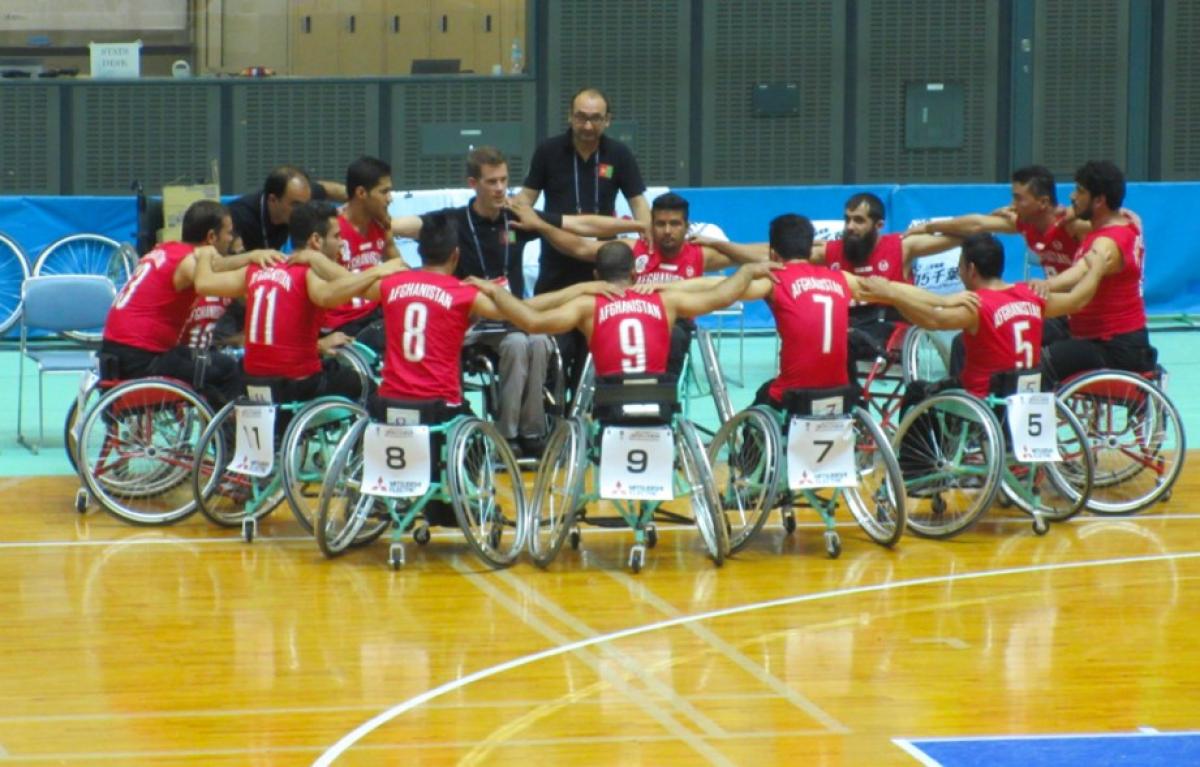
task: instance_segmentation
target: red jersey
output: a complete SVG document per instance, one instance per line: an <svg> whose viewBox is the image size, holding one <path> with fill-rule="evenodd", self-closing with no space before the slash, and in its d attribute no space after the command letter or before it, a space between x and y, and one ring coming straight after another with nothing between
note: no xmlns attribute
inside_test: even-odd
<svg viewBox="0 0 1200 767"><path fill-rule="evenodd" d="M1052 276L1067 269L1073 262L1073 257L1079 246L1079 240L1070 232L1064 215L1058 215L1046 232L1039 231L1033 224L1017 220L1016 229L1024 238L1029 249L1037 255L1047 277Z"/></svg>
<svg viewBox="0 0 1200 767"><path fill-rule="evenodd" d="M851 293L843 272L802 261L787 262L785 269L774 273L779 282L774 286L768 303L773 314L781 341L780 358L780 375L770 384L769 394L776 401L781 401L784 390L829 388L846 385L849 380L847 360L848 350L848 322Z"/></svg>
<svg viewBox="0 0 1200 767"><path fill-rule="evenodd" d="M666 373L669 353L671 330L662 298L659 294L641 295L628 290L618 299L596 296L590 347L597 376L618 376L628 374L660 375Z"/></svg>
<svg viewBox="0 0 1200 767"><path fill-rule="evenodd" d="M1015 284L1003 290L982 289L975 291L981 302L978 312L978 329L974 335L964 332L965 363L961 378L964 388L975 396L984 397L988 394L990 379L993 374L1016 369L1035 369L1040 363L1040 356L1045 302L1025 284Z"/></svg>
<svg viewBox="0 0 1200 767"><path fill-rule="evenodd" d="M664 283L694 278L704 275L704 253L702 248L694 243L685 242L673 258L667 259L657 252L652 253L644 240L639 240L634 245L633 252L635 259L635 279L637 283Z"/></svg>
<svg viewBox="0 0 1200 767"><path fill-rule="evenodd" d="M851 267L845 258L843 240L831 240L825 243L825 264L832 269L852 269L857 276L864 277L876 275L894 281L907 281L907 276L904 271L904 261L901 234L880 235L866 263L860 266Z"/></svg>
<svg viewBox="0 0 1200 767"><path fill-rule="evenodd" d="M297 380L321 373L322 367L317 346L321 322L321 311L309 298L307 283L308 265L288 263L269 267L251 265L246 272L245 348L243 367L247 376L278 377Z"/></svg>
<svg viewBox="0 0 1200 767"><path fill-rule="evenodd" d="M343 215L339 215L337 220L343 240L342 248L338 260L340 264L351 272L357 273L382 263L386 250L387 239L391 234L384 231L381 225L374 221L369 222L365 236ZM380 304L360 297L355 297L349 302L335 308L326 310L323 325L326 329L333 330L370 314Z"/></svg>
<svg viewBox="0 0 1200 767"><path fill-rule="evenodd" d="M387 331L386 355L379 395L386 398L406 400L440 400L452 406L462 403L461 374L461 356L464 339L470 324L471 309L479 290L453 276L421 270L408 270L389 275L380 282L384 320Z"/></svg>
<svg viewBox="0 0 1200 767"><path fill-rule="evenodd" d="M198 296L180 333L178 344L186 345L194 349L203 349L210 346L216 324L225 313L233 299L223 297Z"/></svg>
<svg viewBox="0 0 1200 767"><path fill-rule="evenodd" d="M1081 310L1068 318L1070 332L1073 337L1088 339L1109 339L1116 335L1144 329L1146 323L1143 290L1144 243L1141 230L1135 223L1107 226L1093 231L1084 239L1076 253L1076 259L1083 258L1098 237L1108 237L1118 246L1123 266L1117 273L1102 277L1092 300Z"/></svg>
<svg viewBox="0 0 1200 767"><path fill-rule="evenodd" d="M141 258L132 276L117 296L106 320L103 336L105 340L156 353L162 353L178 344L181 331L197 296L191 286L176 291L173 281L177 266L194 251L195 245L181 242L168 242L160 245Z"/></svg>

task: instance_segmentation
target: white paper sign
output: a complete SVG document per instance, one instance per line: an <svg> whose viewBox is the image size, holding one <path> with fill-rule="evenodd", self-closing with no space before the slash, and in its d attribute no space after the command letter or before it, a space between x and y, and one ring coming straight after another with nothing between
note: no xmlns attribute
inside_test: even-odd
<svg viewBox="0 0 1200 767"><path fill-rule="evenodd" d="M274 437L275 407L260 405L237 405L235 409L236 439L234 456L228 467L230 471L256 477L264 477L269 476L273 468L275 454Z"/></svg>
<svg viewBox="0 0 1200 767"><path fill-rule="evenodd" d="M842 487L852 487L858 484L854 454L855 440L853 419L849 417L839 418L811 418L793 417L790 424L788 439L788 477L790 489Z"/></svg>
<svg viewBox="0 0 1200 767"><path fill-rule="evenodd" d="M670 500L674 498L673 486L674 454L673 433L669 427L606 427L602 435L600 473L600 497L607 499Z"/></svg>
<svg viewBox="0 0 1200 767"><path fill-rule="evenodd" d="M1053 393L1021 393L1007 397L1007 418L1012 441L1013 454L1018 461L1028 463L1061 461L1057 448L1057 424Z"/></svg>
<svg viewBox="0 0 1200 767"><path fill-rule="evenodd" d="M429 489L431 473L430 452L430 434L428 426L400 426L380 424L369 424L364 435L364 459L362 492L373 496L396 497L420 497Z"/></svg>
<svg viewBox="0 0 1200 767"><path fill-rule="evenodd" d="M140 74L140 52L143 43L139 40L129 43L89 43L91 75L93 79L116 78L137 78Z"/></svg>

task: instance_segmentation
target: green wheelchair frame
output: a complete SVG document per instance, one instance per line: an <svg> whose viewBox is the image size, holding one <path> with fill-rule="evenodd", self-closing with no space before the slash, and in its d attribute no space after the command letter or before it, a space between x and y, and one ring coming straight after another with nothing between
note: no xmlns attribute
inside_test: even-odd
<svg viewBox="0 0 1200 767"><path fill-rule="evenodd" d="M760 532L772 510L779 506L785 531L790 535L796 527L793 505L807 505L817 512L825 526L824 541L827 554L834 559L841 554L841 540L836 528L835 512L840 502L845 504L861 528L876 543L891 548L901 537L905 526L906 510L899 467L886 435L864 408L850 407L843 416L800 415L805 418L851 417L855 427L855 462L860 484L855 487L789 489L787 476L786 443L793 412L765 405L756 405L742 411L723 424L709 447L709 460L719 480L723 517L729 532L731 553L742 549ZM877 478L878 482L863 492L862 484Z"/></svg>
<svg viewBox="0 0 1200 767"><path fill-rule="evenodd" d="M426 545L431 537L425 508L434 500L452 505L455 518L471 549L492 568L511 566L525 545L524 489L520 470L506 442L492 424L473 416L459 415L441 424L427 424L431 441L440 444L435 459L441 467L422 496L411 498L380 497L362 491L363 454L362 444L370 419L364 416L355 422L335 449L321 492L316 525L316 539L323 553L331 559L351 548L370 544L391 526L388 561L393 570L401 568L405 561L403 535L410 530L416 543ZM511 516L505 513L495 481L497 474L508 475L513 508ZM513 534L505 536L506 528L513 528ZM482 462L473 459L482 454Z"/></svg>
<svg viewBox="0 0 1200 767"><path fill-rule="evenodd" d="M620 384L607 384L594 389L596 407L616 407L624 413L617 419L575 415L562 419L551 434L540 465L532 499L527 509L530 551L535 563L546 568L554 559L567 539L575 550L581 542L580 520L604 527L630 527L635 537L629 556L629 567L637 574L645 564L646 549L655 547L658 538L655 520L695 523L711 559L720 567L728 553L728 533L720 518L719 504L707 458L695 426L675 409L684 382L674 383L632 379ZM674 435L675 461L672 480L674 500L690 496L693 518L664 511L662 501L600 499L599 472L602 431L608 426L670 427ZM601 500L609 500L617 512L617 517L586 517L586 506ZM648 407L658 412L649 418L642 415Z"/></svg>

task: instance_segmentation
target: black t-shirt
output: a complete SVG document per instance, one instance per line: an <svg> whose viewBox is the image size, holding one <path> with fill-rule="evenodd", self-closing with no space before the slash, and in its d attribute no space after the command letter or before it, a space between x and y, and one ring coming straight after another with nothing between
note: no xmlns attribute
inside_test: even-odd
<svg viewBox="0 0 1200 767"><path fill-rule="evenodd" d="M280 251L289 239L289 228L286 222L278 225L270 222L264 192L259 191L238 198L230 202L227 207L231 216L235 232L241 236L246 251L268 248ZM322 184L311 182L312 200L321 200L326 198L326 192Z"/></svg>
<svg viewBox="0 0 1200 767"><path fill-rule="evenodd" d="M616 196L619 190L628 200L647 191L634 155L625 144L601 135L598 149L586 161L579 157L572 142L572 133L569 128L565 133L545 140L535 150L524 186L542 191L545 196L545 208L548 213L561 214L595 213L614 216ZM562 288L591 278L593 265L573 258L554 249L547 241L543 241L539 276L535 292L542 293Z"/></svg>
<svg viewBox="0 0 1200 767"><path fill-rule="evenodd" d="M481 216L468 205L435 211L449 216L457 228L460 252L458 267L455 273L457 277L475 276L487 279L507 277L511 292L518 297L523 297L525 292L523 264L524 245L538 238L536 234L511 226L512 215L506 210L502 210L498 219L490 220ZM562 226L562 216L545 212L542 217L554 226Z"/></svg>

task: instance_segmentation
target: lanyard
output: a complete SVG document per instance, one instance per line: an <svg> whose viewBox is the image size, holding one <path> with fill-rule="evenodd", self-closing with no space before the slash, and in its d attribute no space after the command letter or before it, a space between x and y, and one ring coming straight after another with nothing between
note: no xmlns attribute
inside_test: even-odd
<svg viewBox="0 0 1200 767"><path fill-rule="evenodd" d="M572 147L574 185L576 208L577 215L584 213L581 203L579 183L579 157L577 151ZM599 192L600 168L601 162L599 146L598 145L595 154L594 199L594 205L591 213L599 213Z"/></svg>
<svg viewBox="0 0 1200 767"><path fill-rule="evenodd" d="M266 194L265 192L260 195L260 224L262 236L262 247L265 249L270 247L267 234L267 225Z"/></svg>
<svg viewBox="0 0 1200 767"><path fill-rule="evenodd" d="M484 279L493 279L489 272L480 240L477 234L473 218L473 212L472 208L474 200L466 208L468 224L475 246L477 255L483 274ZM504 222L504 258L500 273L497 277L506 277L509 260L509 220L502 210L501 215Z"/></svg>

